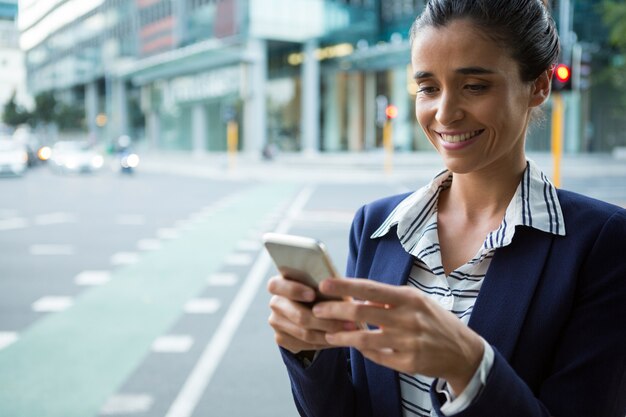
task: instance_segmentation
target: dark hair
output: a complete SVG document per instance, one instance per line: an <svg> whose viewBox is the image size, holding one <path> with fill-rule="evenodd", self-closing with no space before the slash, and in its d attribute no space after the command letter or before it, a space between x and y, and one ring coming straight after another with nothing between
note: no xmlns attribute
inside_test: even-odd
<svg viewBox="0 0 626 417"><path fill-rule="evenodd" d="M553 19L548 10L547 5L541 0L429 0L423 12L414 22L410 30L411 45L420 29L427 27L442 27L456 19L469 19L488 36L510 52L511 57L519 63L521 79L526 82L535 80L540 74L553 66L558 60L560 48L558 36Z"/></svg>

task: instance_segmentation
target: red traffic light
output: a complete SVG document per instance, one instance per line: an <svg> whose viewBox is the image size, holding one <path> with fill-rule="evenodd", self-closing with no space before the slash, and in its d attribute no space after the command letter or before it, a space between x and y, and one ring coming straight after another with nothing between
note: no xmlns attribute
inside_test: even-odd
<svg viewBox="0 0 626 417"><path fill-rule="evenodd" d="M398 110L396 106L394 105L388 105L385 110L385 113L388 119L392 119L396 118L398 114Z"/></svg>
<svg viewBox="0 0 626 417"><path fill-rule="evenodd" d="M570 80L571 76L571 72L570 67L564 64L558 64L555 69L554 71L554 75L558 81L564 83Z"/></svg>

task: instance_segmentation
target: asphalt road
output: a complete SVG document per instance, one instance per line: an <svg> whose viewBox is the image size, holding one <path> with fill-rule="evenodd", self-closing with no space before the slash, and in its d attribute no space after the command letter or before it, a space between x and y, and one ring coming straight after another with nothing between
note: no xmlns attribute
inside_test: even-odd
<svg viewBox="0 0 626 417"><path fill-rule="evenodd" d="M289 384L266 319L269 313L265 280L275 272L259 243L262 232L275 230L318 237L327 243L341 271L346 261L346 238L352 214L362 203L397 191L398 186L387 184L329 184L240 181L222 181L141 172L131 178L105 170L95 175L59 176L40 166L22 178L1 178L0 185L0 300L0 415L13 417L156 416L295 416Z"/></svg>
<svg viewBox="0 0 626 417"><path fill-rule="evenodd" d="M21 178L0 178L0 385L0 416L27 417L147 416L152 417L228 416L281 417L296 416L286 375L267 322L269 297L264 289L267 278L275 272L259 243L262 232L277 231L312 236L325 241L339 270L343 270L347 255L347 234L354 211L369 200L422 186L435 171L388 179L345 171L317 180L322 167L311 167L311 174L297 175L289 172L264 179L250 175L236 179L175 174L175 170L140 172L131 177L105 170L95 175L59 176L40 166ZM622 164L613 162L611 170L601 170L608 164L596 160L566 169L562 186L622 205L626 205L626 176Z"/></svg>

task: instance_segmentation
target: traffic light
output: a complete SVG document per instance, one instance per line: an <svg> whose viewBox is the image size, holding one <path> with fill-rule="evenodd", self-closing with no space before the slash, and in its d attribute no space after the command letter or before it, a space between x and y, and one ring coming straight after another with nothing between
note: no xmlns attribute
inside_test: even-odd
<svg viewBox="0 0 626 417"><path fill-rule="evenodd" d="M398 108L394 105L390 104L386 106L385 113L388 120L390 120L395 119L398 115Z"/></svg>
<svg viewBox="0 0 626 417"><path fill-rule="evenodd" d="M552 91L556 92L565 91L571 91L572 87L572 71L571 66L561 63L556 65L553 75L552 80Z"/></svg>

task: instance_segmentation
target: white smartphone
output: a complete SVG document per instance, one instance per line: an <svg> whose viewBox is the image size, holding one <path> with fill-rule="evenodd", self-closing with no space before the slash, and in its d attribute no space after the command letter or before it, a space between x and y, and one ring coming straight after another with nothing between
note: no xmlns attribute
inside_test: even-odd
<svg viewBox="0 0 626 417"><path fill-rule="evenodd" d="M278 270L285 278L299 281L315 289L317 296L316 301L330 299L319 292L318 285L322 280L330 277L339 278L340 276L332 262L324 244L316 239L286 234L266 233L262 238L267 251L273 260Z"/></svg>

